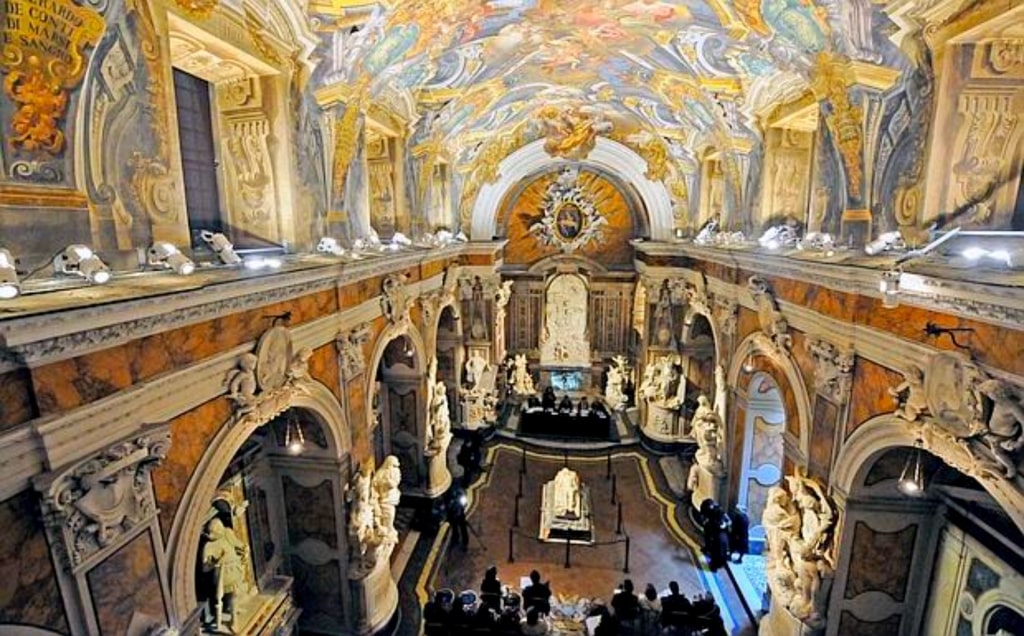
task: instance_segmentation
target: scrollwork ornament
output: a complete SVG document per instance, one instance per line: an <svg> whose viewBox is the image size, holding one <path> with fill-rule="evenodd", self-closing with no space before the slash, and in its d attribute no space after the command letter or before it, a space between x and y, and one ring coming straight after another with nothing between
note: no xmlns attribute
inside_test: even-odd
<svg viewBox="0 0 1024 636"><path fill-rule="evenodd" d="M177 6L191 18L204 20L210 17L217 7L219 0L175 0Z"/></svg>

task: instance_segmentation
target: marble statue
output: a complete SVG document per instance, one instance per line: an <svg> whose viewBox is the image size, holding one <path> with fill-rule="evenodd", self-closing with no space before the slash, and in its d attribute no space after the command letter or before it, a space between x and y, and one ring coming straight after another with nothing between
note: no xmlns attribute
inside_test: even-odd
<svg viewBox="0 0 1024 636"><path fill-rule="evenodd" d="M388 455L383 461L381 467L374 473L372 485L376 497L379 514L380 523L387 533L397 539L397 532L394 526L395 514L401 495L399 488L401 481L401 473L399 460L393 455Z"/></svg>
<svg viewBox="0 0 1024 636"><path fill-rule="evenodd" d="M767 549L766 574L774 603L785 608L795 617L813 628L821 627L824 623L824 600L827 595L826 580L830 580L834 567L831 555L831 544L836 522L835 509L818 483L800 475L789 476L769 491L767 504L762 517L762 524L765 528Z"/></svg>
<svg viewBox="0 0 1024 636"><path fill-rule="evenodd" d="M727 419L727 399L728 391L725 367L721 364L716 364L714 374L715 392L715 396L713 404L714 409L723 422Z"/></svg>
<svg viewBox="0 0 1024 636"><path fill-rule="evenodd" d="M639 388L639 393L645 400L670 410L678 409L682 402L685 391L685 382L677 356L668 355L660 358L651 363L645 368L643 380Z"/></svg>
<svg viewBox="0 0 1024 636"><path fill-rule="evenodd" d="M220 519L215 517L207 524L205 533L208 540L202 550L202 566L205 571L213 573L215 581L215 591L213 600L214 628L219 631L224 620L224 603L226 597L231 597L232 610L228 624L233 627L237 610L237 596L247 594L249 590L245 575L246 560L248 559L248 547L237 536L231 528L226 527Z"/></svg>
<svg viewBox="0 0 1024 636"><path fill-rule="evenodd" d="M587 285L580 276L572 274L562 274L553 278L547 289L544 314L545 321L540 343L540 363L545 366L590 366L590 354L587 311L589 305Z"/></svg>
<svg viewBox="0 0 1024 636"><path fill-rule="evenodd" d="M257 356L252 353L245 353L238 359L238 368L230 373L228 379L228 395L236 404L239 410L243 410L253 405L258 387L256 376Z"/></svg>
<svg viewBox="0 0 1024 636"><path fill-rule="evenodd" d="M483 375L489 365L488 361L483 357L478 349L475 349L465 364L466 381L468 390L473 391L478 389L483 379Z"/></svg>
<svg viewBox="0 0 1024 636"><path fill-rule="evenodd" d="M724 466L721 454L722 437L724 428L721 418L713 408L708 398L701 394L698 398L698 406L692 418L692 435L697 440L698 448L695 457L696 464L704 468L713 475L724 475Z"/></svg>
<svg viewBox="0 0 1024 636"><path fill-rule="evenodd" d="M373 570L381 560L386 560L390 555L387 551L393 547L397 537L392 521L390 527L385 525L378 492L373 483L374 479L368 466L356 473L351 484L349 493L350 501L348 528L350 551L350 576L359 577Z"/></svg>
<svg viewBox="0 0 1024 636"><path fill-rule="evenodd" d="M904 372L904 381L896 387L891 387L887 392L897 400L897 407L893 414L909 421L916 421L928 408L924 384L924 371L918 365L911 365L908 371Z"/></svg>
<svg viewBox="0 0 1024 636"><path fill-rule="evenodd" d="M605 400L612 409L620 409L626 407L627 399L624 389L629 377L630 371L628 364L628 360L623 356L614 356L612 364L608 369L607 381L605 389Z"/></svg>
<svg viewBox="0 0 1024 636"><path fill-rule="evenodd" d="M659 346L669 346L673 344L673 319L672 310L671 293L668 281L664 281L660 290L656 306L653 313L654 325L653 334L655 343Z"/></svg>
<svg viewBox="0 0 1024 636"><path fill-rule="evenodd" d="M556 475L554 480L553 499L554 512L556 516L571 519L580 519L582 511L581 481L578 474L567 467L563 467Z"/></svg>
<svg viewBox="0 0 1024 636"><path fill-rule="evenodd" d="M517 396L528 396L536 394L536 389L528 368L527 358L525 354L518 354L514 357L512 379L513 390Z"/></svg>
<svg viewBox="0 0 1024 636"><path fill-rule="evenodd" d="M446 451L452 436L450 414L446 387L443 381L437 381L432 384L431 390L428 429L428 449L442 453Z"/></svg>
<svg viewBox="0 0 1024 636"><path fill-rule="evenodd" d="M987 422L981 421L974 424L971 436L979 439L985 443L998 463L1003 468L1006 479L1013 479L1018 471L1015 455L1024 447L1024 408L1021 397L1010 384L998 379L988 379L978 385L977 392L992 401L992 407Z"/></svg>

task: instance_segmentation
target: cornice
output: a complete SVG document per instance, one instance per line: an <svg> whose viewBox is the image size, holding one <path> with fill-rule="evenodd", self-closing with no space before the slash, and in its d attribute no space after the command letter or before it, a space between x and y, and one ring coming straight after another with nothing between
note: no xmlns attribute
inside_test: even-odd
<svg viewBox="0 0 1024 636"><path fill-rule="evenodd" d="M232 269L217 273L232 278L185 290L100 304L73 306L70 297L66 305L50 312L28 314L0 320L0 373L24 366L35 367L112 347L143 337L207 321L223 315L261 307L407 269L428 262L496 249L494 245L488 243L471 247L464 244L439 249L382 256L345 264L319 259L318 264L267 275L257 276Z"/></svg>

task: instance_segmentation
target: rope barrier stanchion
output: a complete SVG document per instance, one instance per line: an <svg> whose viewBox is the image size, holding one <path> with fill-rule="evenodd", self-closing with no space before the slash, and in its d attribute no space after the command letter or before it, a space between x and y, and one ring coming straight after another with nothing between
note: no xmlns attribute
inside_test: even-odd
<svg viewBox="0 0 1024 636"><path fill-rule="evenodd" d="M630 550L631 544L630 539L628 535L626 535L625 544L625 558L624 562L623 573L627 574L630 572L629 568L630 554Z"/></svg>
<svg viewBox="0 0 1024 636"><path fill-rule="evenodd" d="M610 479L612 475L612 450L609 448L607 455L606 466L606 477L605 475L606 480Z"/></svg>
<svg viewBox="0 0 1024 636"><path fill-rule="evenodd" d="M614 506L617 502L617 475L613 474L611 480L611 502Z"/></svg>
<svg viewBox="0 0 1024 636"><path fill-rule="evenodd" d="M516 496L514 504L514 520L513 527L519 527L520 523L519 520L520 504L521 496ZM620 523L621 521L621 509L620 511Z"/></svg>
<svg viewBox="0 0 1024 636"><path fill-rule="evenodd" d="M571 540L567 535L565 542L565 561L564 566L566 569L571 568Z"/></svg>
<svg viewBox="0 0 1024 636"><path fill-rule="evenodd" d="M617 515L616 530L616 534L619 535L623 534L622 526L623 520L623 510L622 503L620 500L617 504ZM518 500L517 502L517 512L518 510Z"/></svg>
<svg viewBox="0 0 1024 636"><path fill-rule="evenodd" d="M510 527L508 533L508 556L507 563L514 563L515 561L513 549L513 543L514 539L513 532L514 534L514 529Z"/></svg>
<svg viewBox="0 0 1024 636"><path fill-rule="evenodd" d="M521 453L521 460L520 473L523 474L527 472L527 452L524 446Z"/></svg>
<svg viewBox="0 0 1024 636"><path fill-rule="evenodd" d="M564 449L566 450L563 450L563 458L564 466L567 467L569 466L569 453L568 449Z"/></svg>
<svg viewBox="0 0 1024 636"><path fill-rule="evenodd" d="M520 472L518 482L518 496L523 496L524 477L524 473Z"/></svg>

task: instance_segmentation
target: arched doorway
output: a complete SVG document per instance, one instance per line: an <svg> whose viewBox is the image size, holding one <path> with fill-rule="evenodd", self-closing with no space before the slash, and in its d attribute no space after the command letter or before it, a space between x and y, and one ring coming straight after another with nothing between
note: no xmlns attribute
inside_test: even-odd
<svg viewBox="0 0 1024 636"><path fill-rule="evenodd" d="M720 406L719 392L725 389L718 384L724 384L724 378L720 378L716 370L717 350L713 328L708 317L702 314L697 314L686 324L681 353L687 385L686 394L688 406L694 404L699 395L706 395L716 407Z"/></svg>
<svg viewBox="0 0 1024 636"><path fill-rule="evenodd" d="M752 553L761 553L765 536L761 519L767 500L768 490L781 481L784 449L784 435L786 414L779 388L774 379L766 373L756 372L748 382L743 427L743 434L737 504L744 507L751 521L750 535Z"/></svg>
<svg viewBox="0 0 1024 636"><path fill-rule="evenodd" d="M314 411L294 406L249 434L216 480L214 494L200 512L201 531L195 556L194 592L199 605L202 630L206 633L243 633L259 624L271 630L299 628L319 632L336 632L350 627L346 582L347 561L344 512L344 485L328 430Z"/></svg>
<svg viewBox="0 0 1024 636"><path fill-rule="evenodd" d="M459 404L459 377L463 362L461 323L457 316L456 310L453 305L448 305L442 309L438 320L435 356L437 363L437 380L444 382L447 390L449 406ZM462 420L461 409L453 409L453 424L459 424Z"/></svg>
<svg viewBox="0 0 1024 636"><path fill-rule="evenodd" d="M388 454L393 454L399 459L402 473L402 488L405 492L418 490L423 486L425 477L423 466L424 414L427 408L427 397L424 390L425 373L424 358L418 347L422 345L409 334L401 334L390 339L384 347L376 367L372 403L374 416L371 422L371 435L376 465L380 465Z"/></svg>

